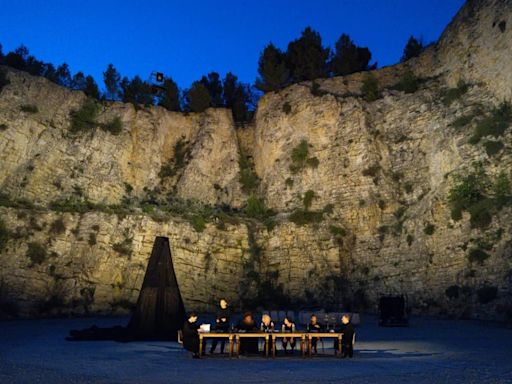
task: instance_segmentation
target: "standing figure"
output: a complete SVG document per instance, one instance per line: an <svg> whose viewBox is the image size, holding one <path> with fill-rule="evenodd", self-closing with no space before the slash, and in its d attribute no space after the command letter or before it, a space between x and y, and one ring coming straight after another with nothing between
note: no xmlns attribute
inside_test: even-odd
<svg viewBox="0 0 512 384"><path fill-rule="evenodd" d="M342 321L342 325L339 331L343 333L342 342L342 346L341 357L343 358L347 357L353 358L353 339L355 332L354 328L352 324L348 315L343 315L341 321ZM338 347L339 345L338 340L335 340L335 351L338 351Z"/></svg>
<svg viewBox="0 0 512 384"><path fill-rule="evenodd" d="M237 327L238 331L245 332L254 332L258 330L252 316L252 312L246 312L243 316L242 320L238 323ZM258 338L247 338L242 342L240 339L240 345L238 346L240 353L257 354L258 352Z"/></svg>
<svg viewBox="0 0 512 384"><path fill-rule="evenodd" d="M312 314L310 318L310 321L307 326L307 332L312 333L317 333L321 331L323 327L322 326L318 321L316 314ZM313 337L311 340L313 352L317 355L317 343L320 338L318 337Z"/></svg>
<svg viewBox="0 0 512 384"><path fill-rule="evenodd" d="M193 358L199 358L199 332L198 334L199 325L197 322L198 318L197 313L191 312L188 317L184 324L182 329L182 333L183 345L185 349L193 353Z"/></svg>
<svg viewBox="0 0 512 384"><path fill-rule="evenodd" d="M281 329L282 332L295 332L296 328L295 323L292 321L287 317L285 317L283 321L283 323ZM285 354L287 354L288 353L287 348L288 344L290 345L291 349L290 353L293 354L295 346L295 339L292 337L285 337L283 338L282 339L282 344Z"/></svg>
<svg viewBox="0 0 512 384"><path fill-rule="evenodd" d="M230 316L231 314L228 305L227 301L225 299L221 299L219 303L219 308L216 315L216 325L215 329L219 332L228 332L230 324ZM219 341L214 337L210 350L211 355L214 351ZM224 353L225 344L226 340L223 338L220 342L220 352Z"/></svg>

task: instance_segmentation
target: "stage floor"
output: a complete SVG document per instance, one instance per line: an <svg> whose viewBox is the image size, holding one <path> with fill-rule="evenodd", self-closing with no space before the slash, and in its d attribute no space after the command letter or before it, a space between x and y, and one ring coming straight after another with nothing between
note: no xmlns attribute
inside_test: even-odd
<svg viewBox="0 0 512 384"><path fill-rule="evenodd" d="M416 384L437 382L456 383L512 383L512 330L495 326L485 326L471 321L452 321L412 318L410 328L379 328L375 317L362 315L362 324L358 329L355 357L350 360L335 359L331 356L302 359L297 351L294 357L281 356L275 359L252 357L233 359L215 357L195 360L175 342L143 342L121 343L110 341L68 342L64 339L70 329L85 328L94 324L101 326L125 325L127 318L102 318L0 321L0 383L223 383L386 383L395 384L412 382ZM326 342L326 354L332 346Z"/></svg>

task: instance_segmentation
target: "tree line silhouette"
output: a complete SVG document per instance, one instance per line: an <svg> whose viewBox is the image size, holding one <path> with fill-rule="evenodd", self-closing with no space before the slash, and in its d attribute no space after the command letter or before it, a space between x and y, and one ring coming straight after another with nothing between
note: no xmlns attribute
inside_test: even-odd
<svg viewBox="0 0 512 384"><path fill-rule="evenodd" d="M201 112L210 107L217 108L231 108L235 122L243 122L251 120L259 97L262 92L276 91L297 82L344 75L377 68L377 63L370 64L372 56L369 48L357 46L347 34L342 34L336 42L333 49L323 46L320 34L307 26L302 32L300 37L288 44L286 51L281 50L270 42L260 54L258 65L258 75L253 85L241 82L235 74L228 72L223 79L217 72L211 72L194 82L187 89L180 89L172 77L165 77L162 83L157 85L136 75L131 79L120 74L113 64L109 64L103 74L104 91L101 91L94 78L79 71L72 75L68 63L56 65L36 59L23 44L13 51L4 54L0 43L0 64L24 71L36 76L42 76L57 84L76 90L83 91L87 96L102 100L121 101L138 105L159 105L171 111L182 111ZM421 40L411 36L405 46L401 61L405 61L420 54L425 47Z"/></svg>

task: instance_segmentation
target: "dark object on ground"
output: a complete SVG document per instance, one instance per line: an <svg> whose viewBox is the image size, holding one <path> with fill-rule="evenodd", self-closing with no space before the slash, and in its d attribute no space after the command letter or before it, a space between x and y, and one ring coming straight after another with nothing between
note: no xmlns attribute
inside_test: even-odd
<svg viewBox="0 0 512 384"><path fill-rule="evenodd" d="M72 330L66 339L75 341L82 340L116 340L120 341L141 340L177 340L177 332L181 327L185 319L185 311L172 263L168 237L156 237L136 307L127 327L117 326L109 328L99 328L95 326L82 330Z"/></svg>
<svg viewBox="0 0 512 384"><path fill-rule="evenodd" d="M379 305L379 326L408 326L408 321L406 309L406 302L404 296L384 296L380 298Z"/></svg>

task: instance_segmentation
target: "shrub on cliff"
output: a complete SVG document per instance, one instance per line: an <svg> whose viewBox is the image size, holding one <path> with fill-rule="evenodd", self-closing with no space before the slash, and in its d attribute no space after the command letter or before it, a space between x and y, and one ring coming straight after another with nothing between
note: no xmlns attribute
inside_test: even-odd
<svg viewBox="0 0 512 384"><path fill-rule="evenodd" d="M362 83L361 88L361 93L364 99L369 102L375 101L381 97L381 93L380 95L378 80L372 73L368 73Z"/></svg>
<svg viewBox="0 0 512 384"><path fill-rule="evenodd" d="M483 250L479 248L474 248L469 251L468 256L468 260L472 263L477 263L481 265L483 265L485 260L487 260L490 256L488 253Z"/></svg>
<svg viewBox="0 0 512 384"><path fill-rule="evenodd" d="M459 80L456 87L450 88L447 89L442 92L441 96L442 96L441 100L445 106L450 106L454 101L458 99L466 93L469 89L469 84L464 81L465 80Z"/></svg>
<svg viewBox="0 0 512 384"><path fill-rule="evenodd" d="M57 219L50 225L50 232L54 234L60 234L65 232L66 227L62 217L61 217Z"/></svg>
<svg viewBox="0 0 512 384"><path fill-rule="evenodd" d="M26 255L31 261L31 266L42 264L46 259L47 257L47 253L46 249L43 245L38 242L35 241L33 242L28 243L28 247Z"/></svg>
<svg viewBox="0 0 512 384"><path fill-rule="evenodd" d="M71 111L70 116L71 120L70 131L73 133L78 133L83 132L90 131L97 127L98 123L96 122L98 111L98 106L96 101L91 98L87 98L82 105L78 110Z"/></svg>
<svg viewBox="0 0 512 384"><path fill-rule="evenodd" d="M4 221L0 217L0 253L2 252L6 245L9 239L10 233L7 228Z"/></svg>
<svg viewBox="0 0 512 384"><path fill-rule="evenodd" d="M448 199L451 205L452 211L451 215L453 220L460 220L465 209L470 215L470 223L472 228L486 228L491 224L493 214L499 211L505 206L512 204L512 193L511 182L509 177L503 170L492 182L480 167L478 167L466 176L454 175L455 183L450 190L448 195Z"/></svg>
<svg viewBox="0 0 512 384"><path fill-rule="evenodd" d="M111 134L116 135L122 132L122 122L120 118L121 117L116 116L110 121L104 124L101 124L100 127L104 130L111 133Z"/></svg>
<svg viewBox="0 0 512 384"><path fill-rule="evenodd" d="M35 114L36 113L38 112L38 108L36 105L30 104L24 104L20 106L20 109L22 112Z"/></svg>
<svg viewBox="0 0 512 384"><path fill-rule="evenodd" d="M303 201L304 209L307 210L311 207L313 199L316 197L315 193L313 190L309 190L307 191L306 191L303 197Z"/></svg>
<svg viewBox="0 0 512 384"><path fill-rule="evenodd" d="M324 212L322 211L312 211L300 210L296 210L289 215L289 220L299 226L310 224L319 223L323 221L324 217L323 218Z"/></svg>
<svg viewBox="0 0 512 384"><path fill-rule="evenodd" d="M420 81L416 76L411 70L409 70L404 73L399 82L392 87L392 89L394 89L405 92L406 93L413 93L417 91L419 89Z"/></svg>
<svg viewBox="0 0 512 384"><path fill-rule="evenodd" d="M0 93L5 86L10 84L10 82L8 78L7 77L7 73L5 69L1 68L0 69Z"/></svg>
<svg viewBox="0 0 512 384"><path fill-rule="evenodd" d="M512 123L512 107L510 103L504 102L498 107L493 109L490 114L481 120L476 124L474 132L472 136L469 140L469 143L473 144L477 144L482 137L489 136L498 137L503 136L505 131Z"/></svg>

